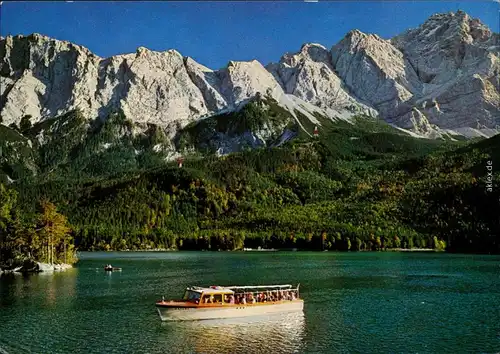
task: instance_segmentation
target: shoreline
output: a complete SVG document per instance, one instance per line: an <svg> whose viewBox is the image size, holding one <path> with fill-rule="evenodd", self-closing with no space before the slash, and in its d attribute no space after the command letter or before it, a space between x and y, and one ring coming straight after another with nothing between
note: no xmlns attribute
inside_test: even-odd
<svg viewBox="0 0 500 354"><path fill-rule="evenodd" d="M326 252L338 252L342 253L347 252L446 252L443 250L428 248L391 248L380 250L359 250L355 251L347 250L311 250L295 248L246 248L234 250L219 250L197 249L186 249L182 250L176 249L165 249L160 248L156 249L141 249L133 250L129 249L123 250L79 250L78 252L152 252L188 252L192 251L197 252L319 252L317 253Z"/></svg>
<svg viewBox="0 0 500 354"><path fill-rule="evenodd" d="M26 274L37 273L48 273L61 272L73 268L73 264L67 264L63 263L59 264L52 263L54 264L39 262L33 262L32 267L25 267L25 265L16 267L12 269L8 269L0 268L0 275L5 274L16 274L22 273Z"/></svg>

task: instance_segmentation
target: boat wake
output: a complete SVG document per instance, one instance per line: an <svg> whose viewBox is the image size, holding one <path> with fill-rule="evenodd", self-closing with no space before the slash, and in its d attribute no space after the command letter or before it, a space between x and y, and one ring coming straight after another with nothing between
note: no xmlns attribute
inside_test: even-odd
<svg viewBox="0 0 500 354"><path fill-rule="evenodd" d="M210 320L175 322L161 322L163 340L173 346L172 342L175 342L175 347L206 353L232 353L239 352L258 353L263 352L284 353L301 352L305 330L305 317L303 312L295 312L293 313L284 313L247 317ZM275 348L282 348L277 352Z"/></svg>

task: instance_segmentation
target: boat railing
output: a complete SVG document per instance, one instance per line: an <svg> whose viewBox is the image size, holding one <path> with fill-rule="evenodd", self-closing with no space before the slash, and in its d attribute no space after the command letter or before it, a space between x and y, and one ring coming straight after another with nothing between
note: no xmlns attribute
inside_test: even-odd
<svg viewBox="0 0 500 354"><path fill-rule="evenodd" d="M222 288L232 289L230 290L239 289L273 289L277 290L286 289L291 289L293 285L287 284L284 285L267 285L247 286L225 286Z"/></svg>
<svg viewBox="0 0 500 354"><path fill-rule="evenodd" d="M234 294L239 295L247 295L251 294L254 295L262 293L270 294L276 291L270 290L268 291L264 290L260 290L262 291L258 291L238 292L234 292ZM294 289L287 289L283 291L289 291L296 292L298 298L298 289L296 288Z"/></svg>
<svg viewBox="0 0 500 354"><path fill-rule="evenodd" d="M234 291L235 295L241 295L246 296L251 295L257 299L260 294L265 293L268 297L274 293L283 292L287 293L290 292L294 292L295 294L295 299L300 299L299 290L300 283L296 288L288 287L280 289L275 289L277 288L272 289L264 287L263 288L259 290L255 290L255 288L250 287L248 288L254 290L252 291L237 291L242 289L235 289Z"/></svg>

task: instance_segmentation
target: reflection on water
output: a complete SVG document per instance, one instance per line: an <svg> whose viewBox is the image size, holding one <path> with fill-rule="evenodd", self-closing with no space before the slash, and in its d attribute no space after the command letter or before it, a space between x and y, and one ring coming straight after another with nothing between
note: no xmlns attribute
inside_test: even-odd
<svg viewBox="0 0 500 354"><path fill-rule="evenodd" d="M55 306L59 298L68 299L72 299L75 293L78 270L73 268L62 272L53 272L55 273L43 272L29 275L17 273L5 274L1 275L0 290L0 307L10 305L25 297L36 297L39 304L43 303L49 306Z"/></svg>
<svg viewBox="0 0 500 354"><path fill-rule="evenodd" d="M48 336L48 332L57 332L59 339L66 337L65 329L71 328L72 323L66 319L71 313L76 300L75 296L76 292L78 269L70 269L66 271L50 273L46 272L27 275L17 273L11 274L5 274L0 277L0 352L17 353L35 352L40 353L56 353L57 351L39 347L44 343L40 336ZM22 335L18 334L22 328ZM54 343L49 340L50 344Z"/></svg>
<svg viewBox="0 0 500 354"><path fill-rule="evenodd" d="M173 322L162 322L161 341L172 348L176 348L180 352L217 353L290 353L301 352L305 328L304 312L285 314L276 314L265 316L256 316L231 319Z"/></svg>

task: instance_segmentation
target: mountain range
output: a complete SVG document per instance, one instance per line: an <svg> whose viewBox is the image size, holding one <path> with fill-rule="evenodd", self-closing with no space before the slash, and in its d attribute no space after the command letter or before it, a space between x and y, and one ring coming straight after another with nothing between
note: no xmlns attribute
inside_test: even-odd
<svg viewBox="0 0 500 354"><path fill-rule="evenodd" d="M1 124L19 126L23 118L32 125L52 119L78 109L88 121L102 120L118 110L143 132L149 124L157 126L172 140L182 128L206 118L239 111L245 104L259 95L272 99L303 127L301 117L321 127L320 117L330 120L347 120L360 115L381 119L413 135L432 138L461 135L469 137L495 135L500 127L500 36L462 11L432 15L423 25L390 39L353 30L329 50L320 44L304 44L297 53L283 55L279 62L264 66L256 60L245 62L232 61L222 69L212 70L173 50L158 52L141 47L134 53L101 58L84 47L38 34L9 36L0 40L0 71L1 79L0 102Z"/></svg>

